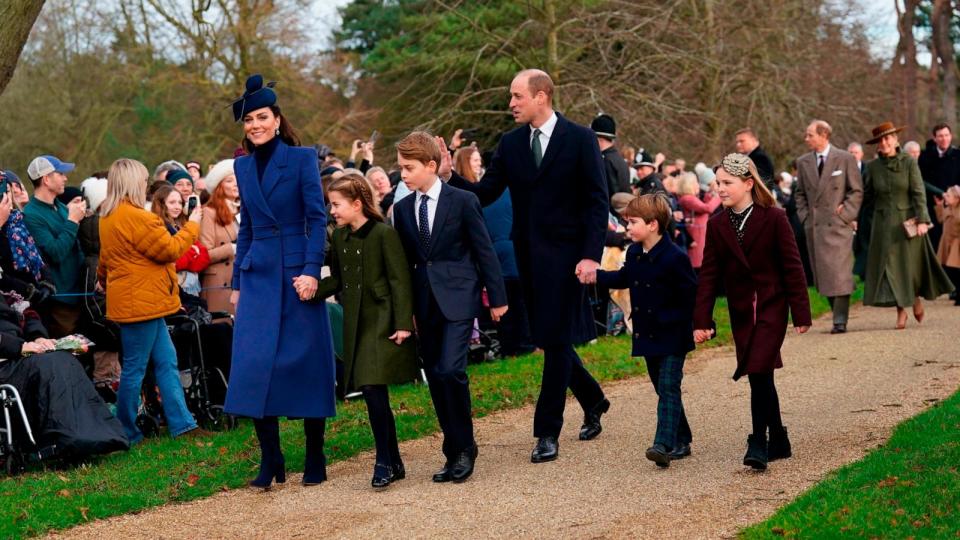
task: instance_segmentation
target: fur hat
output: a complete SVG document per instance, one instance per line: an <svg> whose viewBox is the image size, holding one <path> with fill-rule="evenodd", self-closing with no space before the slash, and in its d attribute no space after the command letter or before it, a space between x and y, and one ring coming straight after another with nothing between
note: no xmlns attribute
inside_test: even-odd
<svg viewBox="0 0 960 540"><path fill-rule="evenodd" d="M227 177L234 174L234 159L227 159L219 162L210 170L205 179L206 189L208 193L213 194L220 182Z"/></svg>
<svg viewBox="0 0 960 540"><path fill-rule="evenodd" d="M88 203L90 210L96 212L107 196L107 190L108 180L104 178L91 177L84 180L81 184L81 190Z"/></svg>

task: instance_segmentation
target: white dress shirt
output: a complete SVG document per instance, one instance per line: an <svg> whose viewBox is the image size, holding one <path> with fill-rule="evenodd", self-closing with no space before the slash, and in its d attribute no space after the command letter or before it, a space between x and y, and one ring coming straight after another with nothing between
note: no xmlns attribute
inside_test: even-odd
<svg viewBox="0 0 960 540"><path fill-rule="evenodd" d="M548 120L541 126L539 128L535 128L530 124L530 143L532 148L533 138L533 133L534 129L540 129L540 133L539 135L541 146L542 156L546 155L548 145L558 120L558 118L555 112L553 112Z"/></svg>
<svg viewBox="0 0 960 540"><path fill-rule="evenodd" d="M420 225L419 216L419 210L422 198L427 196L428 226L432 235L433 230L438 198L442 188L443 183L438 177L432 187L425 193L416 190L416 198L414 211L415 213L415 219L418 229Z"/></svg>
<svg viewBox="0 0 960 540"><path fill-rule="evenodd" d="M831 145L828 144L825 149L821 152L816 152L816 164L819 166L821 158L822 156L823 163L825 168L826 161L829 153L831 149Z"/></svg>

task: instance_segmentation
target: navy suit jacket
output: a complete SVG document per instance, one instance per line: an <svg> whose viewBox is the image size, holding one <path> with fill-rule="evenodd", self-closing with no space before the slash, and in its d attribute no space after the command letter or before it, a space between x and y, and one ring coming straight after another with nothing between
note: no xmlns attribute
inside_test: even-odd
<svg viewBox="0 0 960 540"><path fill-rule="evenodd" d="M581 259L601 260L609 215L609 199L603 162L594 131L569 121L558 113L558 120L539 167L535 163L530 144L531 128L525 124L503 135L481 180L473 184L454 173L449 184L475 193L484 207L493 204L508 187L513 205L513 239L522 284L526 298L534 340L540 346L584 343L595 338L597 333L585 287L580 284L575 274L576 265Z"/></svg>
<svg viewBox="0 0 960 540"><path fill-rule="evenodd" d="M648 356L683 355L695 349L693 338L693 317L697 287L697 277L693 270L689 257L674 243L664 237L645 255L640 244L634 244L628 249L624 266L618 271L598 271L598 284L613 289L629 288L632 310L629 315L633 325L633 356Z"/></svg>
<svg viewBox="0 0 960 540"><path fill-rule="evenodd" d="M473 194L442 184L431 234L429 251L425 251L419 239L418 222L415 209L416 193L406 197L395 205L395 225L410 263L413 282L415 314L422 320L427 308L431 291L445 318L450 321L459 321L476 318L482 308L481 287L486 286L491 307L507 306L507 299L499 262L486 228L479 202Z"/></svg>

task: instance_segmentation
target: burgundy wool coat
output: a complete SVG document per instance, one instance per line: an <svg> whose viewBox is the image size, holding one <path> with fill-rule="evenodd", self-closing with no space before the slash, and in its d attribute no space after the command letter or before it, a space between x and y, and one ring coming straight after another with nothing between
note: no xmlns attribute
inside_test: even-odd
<svg viewBox="0 0 960 540"><path fill-rule="evenodd" d="M790 311L794 326L810 326L812 322L805 275L792 229L783 210L756 205L744 227L743 247L738 243L735 231L726 210L712 217L708 222L703 263L700 270L694 321L695 329L715 328L712 313L721 282L727 294L732 330L736 348L737 365L733 380L750 373L768 373L783 366L780 352L785 336Z"/></svg>

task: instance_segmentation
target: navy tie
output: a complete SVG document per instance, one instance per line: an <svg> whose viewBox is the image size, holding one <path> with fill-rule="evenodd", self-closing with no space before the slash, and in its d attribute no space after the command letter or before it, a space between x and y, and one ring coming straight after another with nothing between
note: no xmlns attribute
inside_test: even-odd
<svg viewBox="0 0 960 540"><path fill-rule="evenodd" d="M430 243L430 232L428 216L428 208L427 204L429 198L426 194L422 194L420 199L420 203L418 212L419 228L419 239L425 251L429 251Z"/></svg>

